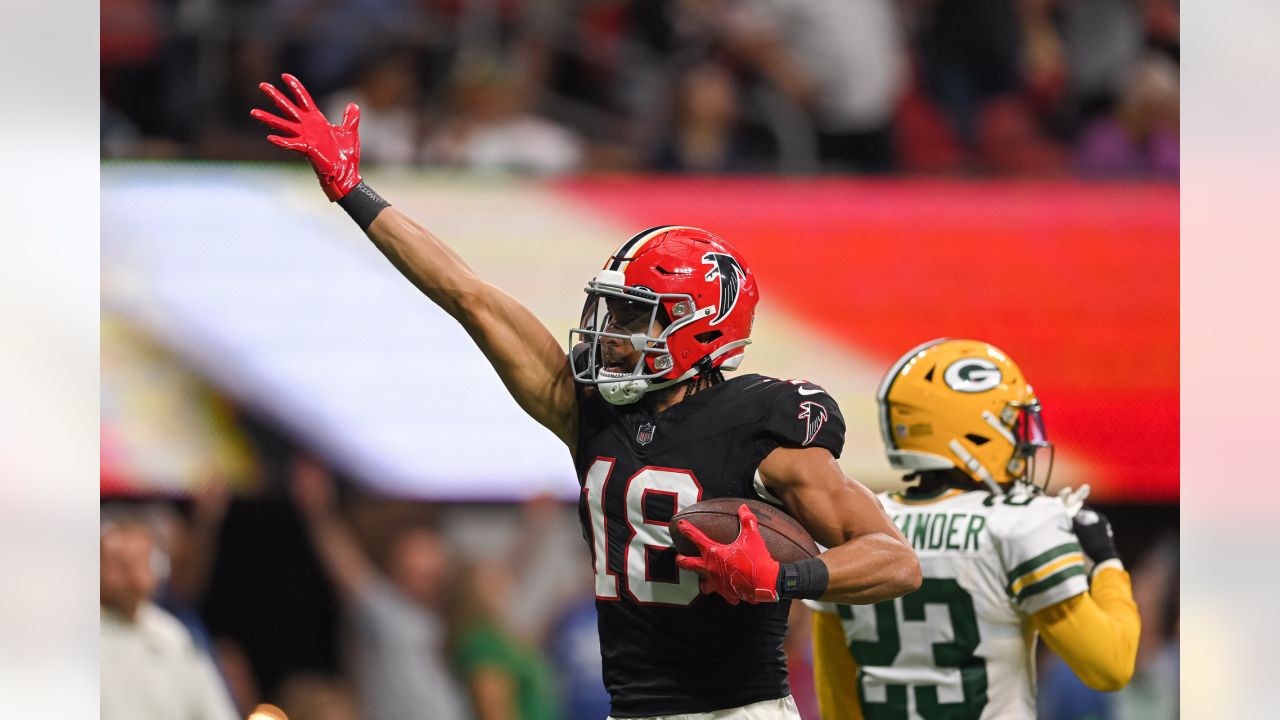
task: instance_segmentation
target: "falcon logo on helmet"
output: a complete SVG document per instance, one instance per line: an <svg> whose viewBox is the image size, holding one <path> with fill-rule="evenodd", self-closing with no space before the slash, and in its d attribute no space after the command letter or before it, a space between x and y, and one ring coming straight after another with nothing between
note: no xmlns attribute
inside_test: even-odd
<svg viewBox="0 0 1280 720"><path fill-rule="evenodd" d="M815 439L828 418L828 414L825 406L813 401L800 402L800 412L797 417L806 421L806 434L802 445L807 445Z"/></svg>
<svg viewBox="0 0 1280 720"><path fill-rule="evenodd" d="M738 299L740 286L746 276L737 259L730 255L716 252L708 252L702 256L702 263L712 266L705 276L705 280L710 281L718 278L720 285L719 303L716 316L709 324L714 326L724 320L734 308Z"/></svg>

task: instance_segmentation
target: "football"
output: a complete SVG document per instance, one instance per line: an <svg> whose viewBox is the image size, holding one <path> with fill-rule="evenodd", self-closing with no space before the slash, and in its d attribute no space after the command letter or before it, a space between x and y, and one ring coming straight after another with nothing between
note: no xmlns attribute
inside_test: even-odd
<svg viewBox="0 0 1280 720"><path fill-rule="evenodd" d="M760 501L733 497L726 497L703 501L689 506L673 516L670 526L674 546L682 555L699 556L698 548L676 527L679 520L687 520L713 540L723 543L732 543L740 532L738 509L744 502L757 517L759 529L770 555L779 562L791 562L814 557L818 554L817 544L805 529L794 519L778 508Z"/></svg>

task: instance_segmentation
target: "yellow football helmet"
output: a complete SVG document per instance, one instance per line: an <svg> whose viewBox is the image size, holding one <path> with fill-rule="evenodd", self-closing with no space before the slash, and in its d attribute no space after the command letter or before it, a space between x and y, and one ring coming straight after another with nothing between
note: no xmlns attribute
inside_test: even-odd
<svg viewBox="0 0 1280 720"><path fill-rule="evenodd" d="M1038 449L1049 449L1049 468L1040 487L1047 486L1053 463L1053 446L1045 437L1039 402L1018 366L996 347L982 341L942 338L917 346L897 360L884 378L878 392L882 433L889 461L894 468L913 471L959 469L997 493L1003 493L1014 481L1036 482L1035 460Z"/></svg>

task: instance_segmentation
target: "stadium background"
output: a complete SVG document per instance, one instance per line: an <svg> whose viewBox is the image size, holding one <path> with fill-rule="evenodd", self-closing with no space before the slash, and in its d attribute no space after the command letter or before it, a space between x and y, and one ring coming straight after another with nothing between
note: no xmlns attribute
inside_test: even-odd
<svg viewBox="0 0 1280 720"><path fill-rule="evenodd" d="M221 516L198 609L243 709L271 700L300 720L310 711L283 702L299 674L345 688L341 612L286 492L309 457L341 486L347 514L371 549L397 524L425 516L442 526L463 563L487 563L526 541L539 549L535 573L513 573L516 629L542 643L556 616L586 592L587 557L569 503L577 494L568 458L550 435L522 416L465 335L400 277L317 191L307 168L268 145L246 111L262 105L255 83L294 71L326 106L361 101L368 181L456 248L480 274L528 303L554 332L567 335L581 304L580 286L612 247L638 229L670 221L703 226L733 241L754 264L764 297L745 371L810 378L828 387L850 420L845 470L878 489L897 486L880 450L873 391L885 367L904 349L940 334L986 338L1016 357L1039 392L1058 455L1054 486L1088 482L1115 522L1120 547L1140 570L1139 598L1149 619L1145 659L1176 652L1178 452L1177 3L1154 0L888 3L656 2L175 2L116 0L102 4L102 489L104 505L138 506L160 519L171 506L189 526ZM1161 717L1139 696L1115 703L1116 716ZM797 695L804 686L803 637L795 645ZM224 517L218 511L221 486L233 493Z"/></svg>

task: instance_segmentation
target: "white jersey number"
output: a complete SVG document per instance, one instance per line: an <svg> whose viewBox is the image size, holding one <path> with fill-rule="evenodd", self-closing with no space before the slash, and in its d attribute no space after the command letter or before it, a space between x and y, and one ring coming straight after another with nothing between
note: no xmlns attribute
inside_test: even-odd
<svg viewBox="0 0 1280 720"><path fill-rule="evenodd" d="M904 622L925 622L927 605L946 606L950 620L953 641L932 643L931 652L935 667L958 669L963 698L960 702L941 702L937 686L928 684L913 685L917 713L927 720L978 720L987 702L987 674L985 661L974 654L980 642L978 624L971 595L952 578L925 578L919 590L902 598L878 603L871 607L859 606L858 611L874 610L877 638L874 642L854 638L849 643L850 652L861 667L893 665L902 649L895 605L900 603ZM908 716L907 685L886 684L884 702L868 702L865 686L859 692L864 718L868 720L905 720ZM854 609L849 605L838 605L836 610L843 619L852 620Z"/></svg>
<svg viewBox="0 0 1280 720"><path fill-rule="evenodd" d="M672 548L669 522L647 518L645 514L646 498L655 495L666 495L672 497L674 513L701 500L702 488L690 471L649 466L643 468L627 480L624 490L628 540L624 554L625 580L623 589L638 603L683 606L690 604L699 594L698 578L694 572L677 569L678 577L672 581L651 578L648 558L651 551ZM596 593L597 599L620 600L619 577L608 566L608 519L604 510L605 493L614 465L613 458L598 458L588 470L583 488L590 520Z"/></svg>

